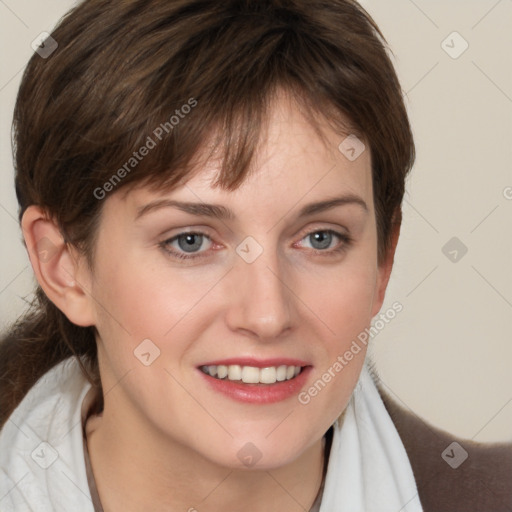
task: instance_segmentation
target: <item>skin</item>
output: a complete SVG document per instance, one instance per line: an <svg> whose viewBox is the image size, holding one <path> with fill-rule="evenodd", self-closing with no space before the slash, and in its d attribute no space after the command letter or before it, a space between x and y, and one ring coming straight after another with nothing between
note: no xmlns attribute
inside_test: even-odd
<svg viewBox="0 0 512 512"><path fill-rule="evenodd" d="M321 483L324 434L346 407L361 370L365 353L364 349L306 406L295 397L269 405L239 403L209 388L196 368L202 363L228 357L293 357L308 361L313 368L303 389L307 389L343 354L381 308L392 265L398 231L386 261L377 264L377 238L371 176L371 158L368 149L352 163L337 149L343 138L324 125L326 141L322 141L291 100L280 95L271 109L266 137L257 152L253 172L235 192L211 186L219 165L213 160L202 166L185 185L166 193L141 187L105 198L92 271L73 250L63 244L56 226L35 206L28 208L22 221L28 248L45 236L56 245L56 256L44 263L31 253L32 263L39 282L52 301L77 325L95 325L105 402L104 412L87 423L87 438L94 475L105 512L121 510L188 511L246 510L253 512L274 510L305 511L312 505ZM136 220L138 210L161 199L222 205L234 211L232 220L193 215L171 207L153 208ZM178 259L165 250L161 243L186 231L206 233L198 259ZM366 203L366 210L353 202L301 218L297 214L306 205L348 194L356 195ZM247 235L253 237L264 251L253 263L246 263L235 251ZM150 339L161 352L150 366L144 366L133 354L143 339ZM351 244L334 236L328 249L318 250L309 234L331 230L351 236ZM250 441L263 456L253 467L244 467L236 453ZM176 239L165 247L183 253Z"/></svg>

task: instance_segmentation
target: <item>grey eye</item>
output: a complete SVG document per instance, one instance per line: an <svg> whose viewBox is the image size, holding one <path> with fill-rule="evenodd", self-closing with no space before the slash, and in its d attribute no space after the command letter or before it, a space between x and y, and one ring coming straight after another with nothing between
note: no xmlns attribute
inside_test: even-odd
<svg viewBox="0 0 512 512"><path fill-rule="evenodd" d="M198 251L202 247L204 240L204 236L200 234L190 233L180 235L175 239L178 243L179 248L185 252L194 252Z"/></svg>
<svg viewBox="0 0 512 512"><path fill-rule="evenodd" d="M308 237L312 248L319 250L326 249L330 247L332 243L333 239L333 233L326 231L317 231L319 232L311 233Z"/></svg>

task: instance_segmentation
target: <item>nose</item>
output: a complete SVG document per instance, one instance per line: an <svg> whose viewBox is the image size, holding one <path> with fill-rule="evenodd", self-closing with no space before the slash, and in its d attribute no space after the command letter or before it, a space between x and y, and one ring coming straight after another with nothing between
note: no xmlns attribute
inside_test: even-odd
<svg viewBox="0 0 512 512"><path fill-rule="evenodd" d="M227 324L231 330L241 332L263 341L274 341L292 328L293 296L283 272L279 270L278 258L261 255L256 261L249 263L239 260L231 272L231 280L229 305L226 316Z"/></svg>

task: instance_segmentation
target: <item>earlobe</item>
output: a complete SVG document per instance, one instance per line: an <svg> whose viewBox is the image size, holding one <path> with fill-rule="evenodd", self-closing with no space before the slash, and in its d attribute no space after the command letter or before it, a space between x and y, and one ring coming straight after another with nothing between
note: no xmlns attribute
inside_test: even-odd
<svg viewBox="0 0 512 512"><path fill-rule="evenodd" d="M29 206L23 215L21 225L28 253L34 273L39 284L48 297L67 317L73 323L80 326L89 326L95 324L93 302L87 290L89 281L87 274L79 263L77 256L72 252L72 248L65 241L58 226L37 206Z"/></svg>

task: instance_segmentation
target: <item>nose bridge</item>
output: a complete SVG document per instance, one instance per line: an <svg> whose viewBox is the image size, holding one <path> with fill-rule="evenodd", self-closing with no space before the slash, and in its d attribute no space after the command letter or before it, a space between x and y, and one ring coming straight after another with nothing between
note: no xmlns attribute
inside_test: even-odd
<svg viewBox="0 0 512 512"><path fill-rule="evenodd" d="M257 259L249 263L242 258L236 263L235 280L235 287L236 291L232 301L231 312L231 327L235 329L241 329L249 331L262 339L269 339L277 337L285 330L291 326L291 312L290 293L284 281L284 276L277 252L267 247Z"/></svg>

